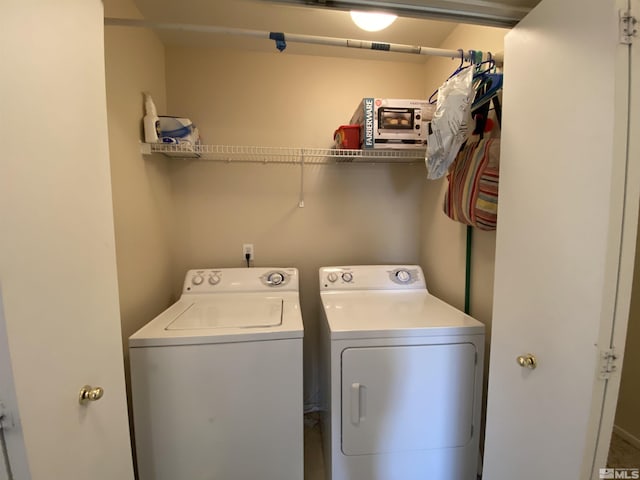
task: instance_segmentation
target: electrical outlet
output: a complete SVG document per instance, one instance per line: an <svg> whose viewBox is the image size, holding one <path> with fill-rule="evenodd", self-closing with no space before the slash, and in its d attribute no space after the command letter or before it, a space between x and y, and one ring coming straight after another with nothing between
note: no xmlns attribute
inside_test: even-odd
<svg viewBox="0 0 640 480"><path fill-rule="evenodd" d="M249 256L249 260L252 261L254 260L254 248L253 244L243 244L243 259L246 260L246 255L248 254Z"/></svg>

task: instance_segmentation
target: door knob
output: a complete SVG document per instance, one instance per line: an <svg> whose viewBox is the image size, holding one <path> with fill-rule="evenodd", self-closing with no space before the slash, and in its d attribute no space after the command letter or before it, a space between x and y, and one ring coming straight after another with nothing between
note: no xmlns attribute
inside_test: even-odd
<svg viewBox="0 0 640 480"><path fill-rule="evenodd" d="M86 385L82 387L79 393L79 404L84 405L91 401L96 401L103 397L104 392L103 388L99 387L91 387L90 385Z"/></svg>
<svg viewBox="0 0 640 480"><path fill-rule="evenodd" d="M535 369L537 366L537 360L535 356L535 355L529 353L525 355L521 355L517 357L517 361L520 366L524 368Z"/></svg>

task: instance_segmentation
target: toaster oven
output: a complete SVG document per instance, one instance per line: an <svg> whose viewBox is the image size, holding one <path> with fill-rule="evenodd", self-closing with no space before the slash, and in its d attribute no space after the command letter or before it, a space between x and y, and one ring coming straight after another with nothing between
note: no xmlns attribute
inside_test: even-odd
<svg viewBox="0 0 640 480"><path fill-rule="evenodd" d="M424 147L428 133L428 123L432 118L433 106L425 100L395 99L364 98L353 115L350 123L361 125L361 131L360 140L362 149L377 148L417 148Z"/></svg>

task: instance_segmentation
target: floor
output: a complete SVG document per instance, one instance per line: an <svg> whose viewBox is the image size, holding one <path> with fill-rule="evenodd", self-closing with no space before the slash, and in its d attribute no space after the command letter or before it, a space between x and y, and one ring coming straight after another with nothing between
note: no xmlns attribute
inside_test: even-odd
<svg viewBox="0 0 640 480"><path fill-rule="evenodd" d="M612 436L607 464L608 468L640 468L640 448L636 447L625 440L620 436L614 432Z"/></svg>
<svg viewBox="0 0 640 480"><path fill-rule="evenodd" d="M320 419L317 413L305 414L304 427L304 480L324 480L325 476L324 463L320 425ZM612 437L607 464L608 468L640 468L640 449L631 444L614 432Z"/></svg>
<svg viewBox="0 0 640 480"><path fill-rule="evenodd" d="M316 413L305 414L304 425L304 480L325 480L325 475L320 424L320 416Z"/></svg>

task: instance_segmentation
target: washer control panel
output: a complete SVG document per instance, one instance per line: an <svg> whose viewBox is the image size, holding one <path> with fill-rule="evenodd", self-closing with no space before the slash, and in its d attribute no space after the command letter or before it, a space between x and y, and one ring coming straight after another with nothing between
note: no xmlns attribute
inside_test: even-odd
<svg viewBox="0 0 640 480"><path fill-rule="evenodd" d="M222 270L210 269L203 269L199 270L190 270L187 274L185 279L183 291L185 292L198 291L206 292L207 291L212 291L214 287L222 281Z"/></svg>
<svg viewBox="0 0 640 480"><path fill-rule="evenodd" d="M348 267L341 267L331 268L327 267L323 279L322 270L321 268L321 284L324 280L325 286L330 285L335 286L352 284L356 283L352 270Z"/></svg>
<svg viewBox="0 0 640 480"><path fill-rule="evenodd" d="M269 289L291 290L298 291L298 271L294 268L228 268L224 269L199 269L189 270L186 275L183 286L183 294L190 293L210 293L263 291Z"/></svg>
<svg viewBox="0 0 640 480"><path fill-rule="evenodd" d="M426 285L421 268L415 265L400 265L396 266L382 265L374 266L356 266L324 267L320 269L320 290L373 290L426 289Z"/></svg>

